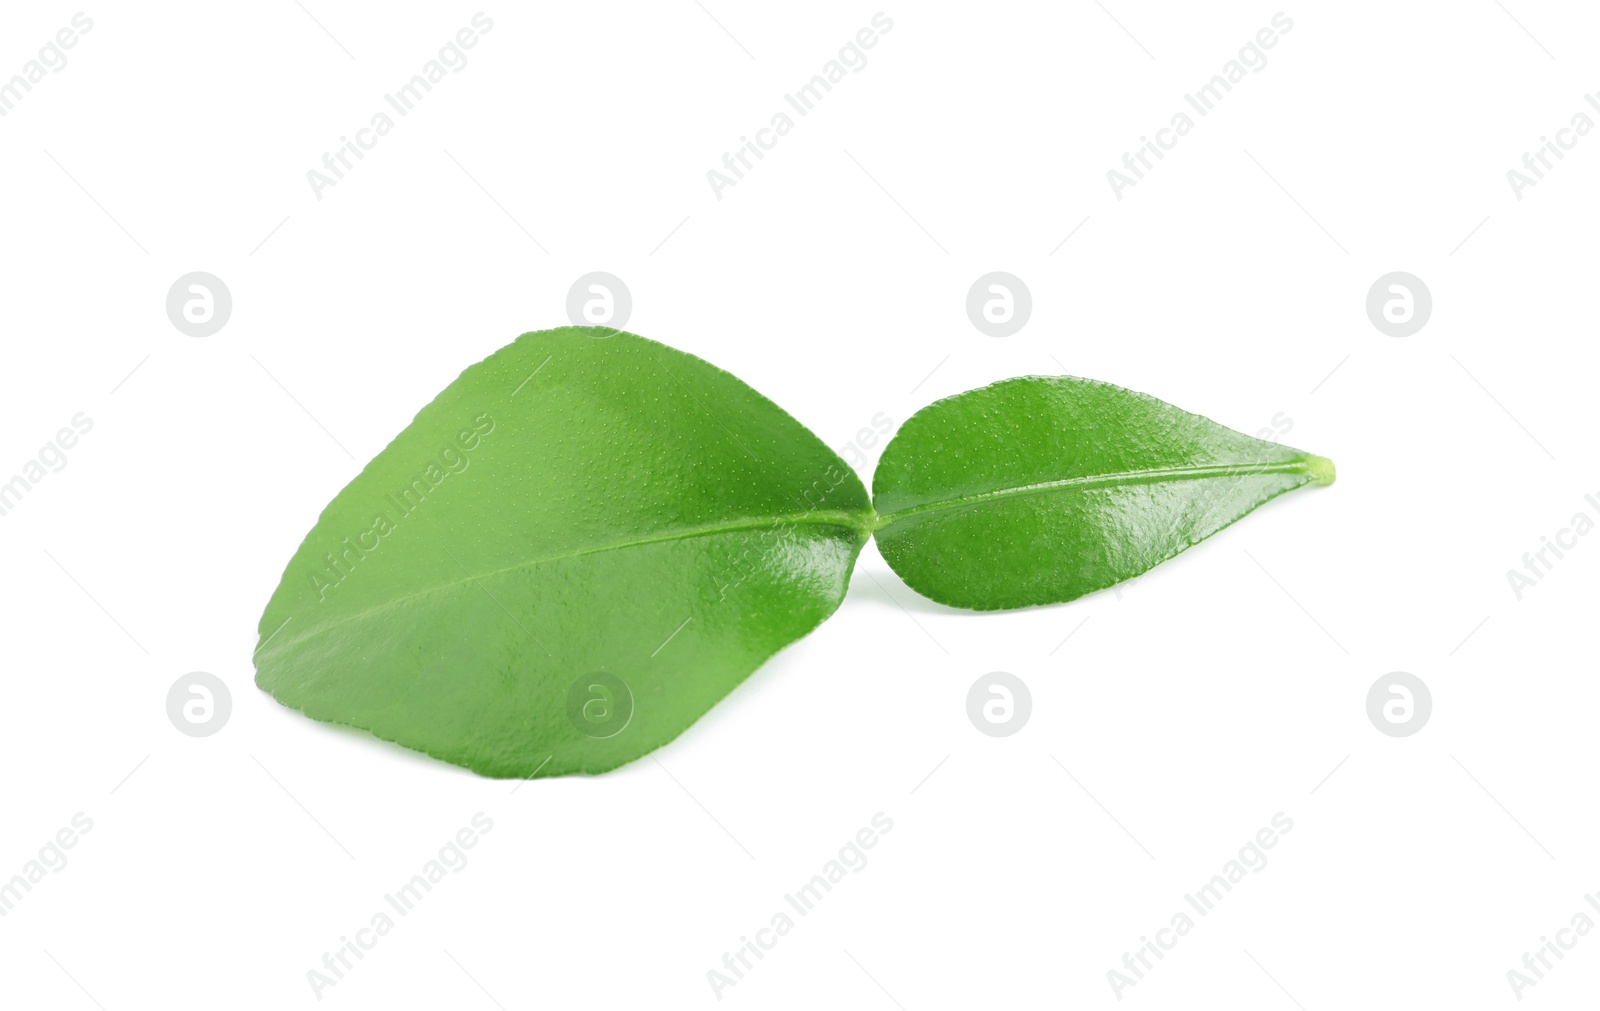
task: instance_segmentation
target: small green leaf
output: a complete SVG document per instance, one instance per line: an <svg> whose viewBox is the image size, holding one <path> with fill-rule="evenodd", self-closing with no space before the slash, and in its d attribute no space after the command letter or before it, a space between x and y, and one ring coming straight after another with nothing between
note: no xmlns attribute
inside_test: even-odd
<svg viewBox="0 0 1600 1011"><path fill-rule="evenodd" d="M461 374L333 499L292 559L260 622L256 683L280 701L320 720L349 725L492 777L604 772L673 739L779 649L804 636L837 608L874 518L865 488L846 464L802 425L738 379L692 356L614 329L575 327L527 334Z"/></svg>
<svg viewBox="0 0 1600 1011"><path fill-rule="evenodd" d="M912 416L885 448L873 480L878 545L886 561L910 587L940 603L982 611L1068 601L1138 575L1227 526L1263 503L1301 485L1334 481L1332 462L1288 447L1252 438L1143 394L1100 382L1070 377L1025 377L997 383L936 402Z"/></svg>

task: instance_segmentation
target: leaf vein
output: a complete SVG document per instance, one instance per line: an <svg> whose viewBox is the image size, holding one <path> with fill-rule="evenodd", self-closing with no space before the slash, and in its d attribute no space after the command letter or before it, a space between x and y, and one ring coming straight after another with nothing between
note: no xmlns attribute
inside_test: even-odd
<svg viewBox="0 0 1600 1011"><path fill-rule="evenodd" d="M634 547L764 529L781 529L787 526L833 527L864 537L870 534L870 526L863 523L865 516L845 511L812 511L807 513L757 517L745 517L665 531L659 533L552 555L522 560L504 567L475 574L467 570L467 577L405 594L319 624L303 628L300 635L280 641L276 652L284 652L334 629L422 597L475 583L482 579L558 561ZM257 647L258 654L266 642Z"/></svg>
<svg viewBox="0 0 1600 1011"><path fill-rule="evenodd" d="M1318 458L1302 458L1283 462L1206 465L1150 469L1078 476L963 495L924 503L879 515L875 530L880 531L896 522L934 512L981 505L997 500L1030 496L1065 490L1080 490L1110 486L1136 485L1230 477L1255 474L1304 473L1316 476Z"/></svg>

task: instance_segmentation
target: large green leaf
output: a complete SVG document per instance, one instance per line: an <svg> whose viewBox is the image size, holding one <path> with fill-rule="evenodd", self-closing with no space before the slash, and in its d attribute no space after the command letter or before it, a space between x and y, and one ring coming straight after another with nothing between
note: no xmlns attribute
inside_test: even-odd
<svg viewBox="0 0 1600 1011"><path fill-rule="evenodd" d="M1216 532L1272 498L1308 483L1330 483L1335 475L1330 461L1295 449L1252 438L1143 394L1100 382L1070 377L1023 377L943 399L911 416L884 450L873 481L879 549L892 568L913 589L941 603L983 611L1065 601L1138 575Z"/></svg>
<svg viewBox="0 0 1600 1011"><path fill-rule="evenodd" d="M318 719L350 725L486 775L506 777L606 771L648 752L678 735L775 652L811 631L837 608L874 519L866 491L848 466L797 421L739 380L704 361L634 335L603 328L565 328L528 334L463 372L330 503L293 557L261 620L256 682L280 701Z"/></svg>

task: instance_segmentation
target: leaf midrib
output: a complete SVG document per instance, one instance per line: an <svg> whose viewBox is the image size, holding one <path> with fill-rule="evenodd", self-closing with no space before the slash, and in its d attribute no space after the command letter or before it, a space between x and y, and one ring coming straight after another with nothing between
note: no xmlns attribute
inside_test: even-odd
<svg viewBox="0 0 1600 1011"><path fill-rule="evenodd" d="M758 517L745 517L664 531L653 534L557 554L522 560L510 565L479 573L469 573L462 578L399 596L320 624L280 644L279 651L296 646L331 630L409 601L506 573L554 562L628 548L746 531L789 526L833 527L854 533L864 542L872 533L871 514L836 510Z"/></svg>
<svg viewBox="0 0 1600 1011"><path fill-rule="evenodd" d="M1087 475L1008 487L934 501L879 515L874 530L880 531L895 523L934 512L980 505L993 501L1044 494L1065 489L1077 490L1108 486L1135 485L1256 474L1287 473L1315 474L1317 458L1302 457L1294 460L1268 463L1225 464L1159 468Z"/></svg>

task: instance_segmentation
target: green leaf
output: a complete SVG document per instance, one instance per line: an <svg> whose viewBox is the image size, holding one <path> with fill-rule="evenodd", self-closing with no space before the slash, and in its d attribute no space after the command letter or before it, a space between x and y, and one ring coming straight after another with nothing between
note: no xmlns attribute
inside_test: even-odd
<svg viewBox="0 0 1600 1011"><path fill-rule="evenodd" d="M692 356L626 332L576 327L527 334L462 373L332 500L291 560L260 622L256 681L281 702L320 720L349 725L491 777L604 772L673 739L779 649L805 635L837 608L874 518L865 488L845 463L801 424L738 379Z"/></svg>
<svg viewBox="0 0 1600 1011"><path fill-rule="evenodd" d="M1023 377L943 399L913 415L886 447L873 478L874 503L879 517L875 536L884 559L910 587L940 603L983 611L1067 601L1138 575L1218 531L1272 498L1309 483L1331 484L1335 472L1329 460L1241 434L1151 397L1104 383L1071 377Z"/></svg>

